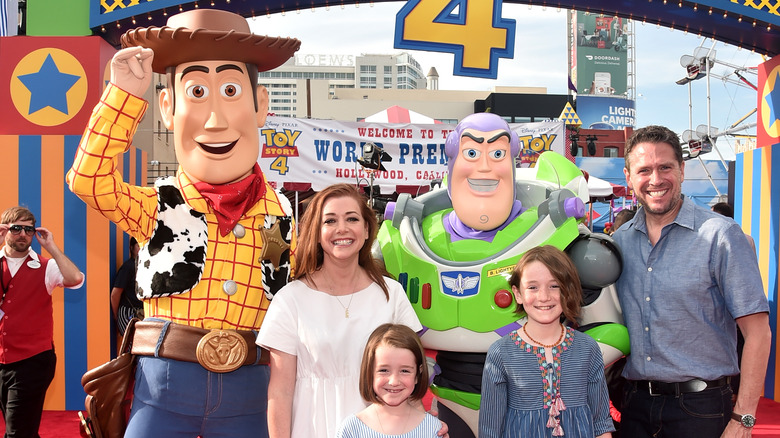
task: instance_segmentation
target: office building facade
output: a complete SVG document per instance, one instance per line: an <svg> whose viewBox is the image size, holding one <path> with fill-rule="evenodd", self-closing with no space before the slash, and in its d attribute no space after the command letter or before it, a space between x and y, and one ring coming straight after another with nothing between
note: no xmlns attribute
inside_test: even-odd
<svg viewBox="0 0 780 438"><path fill-rule="evenodd" d="M327 83L329 98L335 98L337 89L403 89L410 90L426 88L426 78L419 63L409 53L403 52L395 55L382 55L366 54L357 56L338 54L298 54L273 71L261 72L259 76L259 83L267 88L269 93L269 112L278 116L306 118L311 116L312 82Z"/></svg>

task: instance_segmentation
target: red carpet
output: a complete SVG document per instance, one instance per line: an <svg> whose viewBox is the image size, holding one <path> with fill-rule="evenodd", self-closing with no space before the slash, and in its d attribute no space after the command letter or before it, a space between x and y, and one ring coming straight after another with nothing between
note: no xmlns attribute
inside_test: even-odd
<svg viewBox="0 0 780 438"><path fill-rule="evenodd" d="M44 411L40 432L41 438L80 438L81 436L79 429L79 419L76 411ZM762 398L760 401L757 416L757 425L754 427L752 435L760 437L780 437L780 404L768 399ZM4 421L0 417L0 430L4 430Z"/></svg>
<svg viewBox="0 0 780 438"><path fill-rule="evenodd" d="M752 435L754 436L771 437L780 437L780 403L767 399L761 398L759 402L758 410L756 415L758 424L754 428Z"/></svg>
<svg viewBox="0 0 780 438"><path fill-rule="evenodd" d="M44 411L41 424L39 431L41 438L79 438L82 436L80 432L80 424L77 411ZM5 421L0 417L0 430L5 431Z"/></svg>

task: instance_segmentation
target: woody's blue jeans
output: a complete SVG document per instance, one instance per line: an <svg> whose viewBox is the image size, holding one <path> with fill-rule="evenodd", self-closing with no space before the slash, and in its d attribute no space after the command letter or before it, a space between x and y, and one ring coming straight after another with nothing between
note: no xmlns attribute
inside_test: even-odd
<svg viewBox="0 0 780 438"><path fill-rule="evenodd" d="M270 375L268 365L247 365L228 373L215 373L205 370L200 364L139 355L131 414L125 438L194 438L198 436L205 438L268 438L266 414L268 384Z"/></svg>

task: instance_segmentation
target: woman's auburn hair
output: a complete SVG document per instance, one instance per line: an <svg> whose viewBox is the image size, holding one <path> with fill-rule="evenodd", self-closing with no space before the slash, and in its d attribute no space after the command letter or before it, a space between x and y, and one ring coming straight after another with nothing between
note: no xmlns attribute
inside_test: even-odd
<svg viewBox="0 0 780 438"><path fill-rule="evenodd" d="M354 199L358 204L361 216L368 226L368 236L359 252L358 263L367 273L374 283L378 284L382 289L387 299L389 300L389 291L384 279L387 272L374 258L372 254L372 247L378 231L378 223L375 212L369 207L367 198L353 186L345 183L338 183L327 187L313 196L301 220L300 229L295 257L296 265L296 278L312 277L309 276L322 268L324 257L321 241L321 230L323 211L326 202L332 198L338 198L345 197Z"/></svg>

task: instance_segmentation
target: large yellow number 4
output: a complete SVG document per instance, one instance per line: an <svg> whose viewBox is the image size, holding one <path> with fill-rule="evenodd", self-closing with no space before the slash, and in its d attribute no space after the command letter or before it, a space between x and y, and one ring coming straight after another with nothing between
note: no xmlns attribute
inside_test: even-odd
<svg viewBox="0 0 780 438"><path fill-rule="evenodd" d="M454 75L496 79L498 71L498 58L513 58L516 22L512 19L501 18L502 0L409 0L397 14L394 48L433 51L455 54Z"/></svg>
<svg viewBox="0 0 780 438"><path fill-rule="evenodd" d="M288 172L289 168L287 164L287 156L278 156L272 163L269 167L273 170L276 170L280 175L284 175Z"/></svg>

